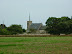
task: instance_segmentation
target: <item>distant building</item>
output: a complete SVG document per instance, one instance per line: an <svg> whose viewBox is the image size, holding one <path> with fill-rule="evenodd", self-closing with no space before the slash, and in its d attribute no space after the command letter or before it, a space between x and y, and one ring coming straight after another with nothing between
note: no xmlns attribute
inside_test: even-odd
<svg viewBox="0 0 72 54"><path fill-rule="evenodd" d="M46 33L45 28L46 30L46 26L41 23L32 23L32 21L30 21L30 15L29 17L29 21L27 21L27 32L31 32L31 28L33 32L34 33L33 29L34 31L35 29L35 33L40 34L45 34Z"/></svg>

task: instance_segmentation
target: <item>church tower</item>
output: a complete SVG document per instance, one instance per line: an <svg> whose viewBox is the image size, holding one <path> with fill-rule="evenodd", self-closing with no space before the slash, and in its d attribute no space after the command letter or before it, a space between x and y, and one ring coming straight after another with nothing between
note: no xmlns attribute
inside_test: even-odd
<svg viewBox="0 0 72 54"><path fill-rule="evenodd" d="M27 31L32 23L32 21L30 21L30 13L29 15L29 21L27 21Z"/></svg>

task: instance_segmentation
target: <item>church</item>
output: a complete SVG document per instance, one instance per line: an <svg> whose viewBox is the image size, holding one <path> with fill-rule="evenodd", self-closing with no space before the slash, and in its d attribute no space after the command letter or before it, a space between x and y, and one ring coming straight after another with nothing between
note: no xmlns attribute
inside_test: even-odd
<svg viewBox="0 0 72 54"><path fill-rule="evenodd" d="M42 34L46 34L46 30L45 32L46 26L41 23L32 23L32 21L30 19L30 14L29 16L29 21L27 21L27 32L29 33Z"/></svg>

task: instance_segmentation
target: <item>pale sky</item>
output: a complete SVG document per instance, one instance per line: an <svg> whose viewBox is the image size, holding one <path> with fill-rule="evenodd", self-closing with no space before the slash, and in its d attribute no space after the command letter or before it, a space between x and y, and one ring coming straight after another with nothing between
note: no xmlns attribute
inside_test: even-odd
<svg viewBox="0 0 72 54"><path fill-rule="evenodd" d="M71 17L72 15L72 0L0 0L0 24L3 23L3 20L7 27L8 26L9 26L13 24L21 24L23 27L24 28L26 29L27 27L27 22L29 19L29 14L30 12L31 20L32 21L34 22L32 23L43 23L45 25L46 20L50 17L57 17L66 16Z"/></svg>

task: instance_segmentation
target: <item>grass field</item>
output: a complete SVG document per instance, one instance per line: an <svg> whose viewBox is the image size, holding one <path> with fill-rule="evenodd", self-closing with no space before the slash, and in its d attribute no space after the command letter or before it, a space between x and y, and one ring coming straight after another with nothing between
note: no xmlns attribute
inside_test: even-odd
<svg viewBox="0 0 72 54"><path fill-rule="evenodd" d="M0 54L72 54L72 37L0 37Z"/></svg>

